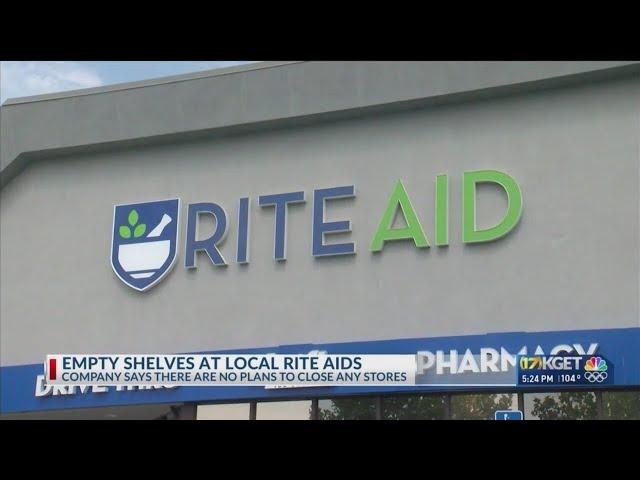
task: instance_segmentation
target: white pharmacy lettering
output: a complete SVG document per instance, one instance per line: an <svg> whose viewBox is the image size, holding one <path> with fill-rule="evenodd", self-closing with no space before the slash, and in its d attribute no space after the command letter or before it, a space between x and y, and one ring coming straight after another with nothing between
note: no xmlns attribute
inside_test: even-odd
<svg viewBox="0 0 640 480"><path fill-rule="evenodd" d="M435 373L439 375L448 374L508 372L515 368L518 355L528 355L528 349L525 345L515 355L502 347L498 350L494 348L481 348L479 353L472 353L469 348L461 354L456 350L438 350L434 352L428 351L420 351L416 352L417 374L421 375L435 368ZM591 355L597 352L598 343L591 343L586 350L581 344L561 344L554 347L550 350L549 355L557 355L563 353L573 353L579 355ZM544 355L545 353L541 346L537 346L534 352L535 355Z"/></svg>

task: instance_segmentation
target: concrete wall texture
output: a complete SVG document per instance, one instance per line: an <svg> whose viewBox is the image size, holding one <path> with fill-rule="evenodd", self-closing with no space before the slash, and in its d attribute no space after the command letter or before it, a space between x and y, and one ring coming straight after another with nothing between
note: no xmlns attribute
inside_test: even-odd
<svg viewBox="0 0 640 480"><path fill-rule="evenodd" d="M312 110L272 116L288 121L262 125L249 105L242 111L260 126L217 136L217 128L234 126L234 122L188 128L199 136L168 136L155 128L174 113L162 110L163 87L207 98L226 95L227 90L208 90L204 79L116 92L92 93L90 97L59 97L2 107L3 148L4 172L26 152L40 152L11 173L0 193L0 345L2 366L38 362L48 353L182 352L277 345L506 332L636 327L640 325L640 194L640 76L636 64L589 66L600 75L574 77L577 62L546 79L520 80L522 89L503 81L469 94L446 101L419 102L429 95L397 90L379 102L370 99L344 108L352 114L328 118ZM109 263L113 205L171 198L182 198L178 260L172 272L149 292L140 293L121 283ZM463 171L494 169L509 173L521 187L525 207L518 227L500 240L478 246L461 243L461 182ZM100 140L93 131L58 142L37 138L43 124L20 123L20 108L57 110L50 129L71 128L60 123L82 121L84 114L64 110L79 101L92 101L91 118L109 114L111 95L127 94L134 112L138 101L157 107L138 118L145 125L130 125L130 118L112 126L121 133L137 127L141 141L117 144L135 137ZM216 202L225 207L231 224L221 251L230 265L216 268L201 254L193 271L183 268L187 203ZM330 202L327 220L351 219L353 232L331 241L355 240L357 255L315 259L311 254L312 189L355 184L357 198ZM379 254L367 250L397 179L402 179L432 246L421 251L408 241L388 243ZM258 195L304 190L307 203L290 207L287 222L287 262L273 262L273 208L259 208ZM434 247L434 190L436 174L450 175L450 246ZM303 81L309 91L350 71L374 66L324 63L275 65L267 74L286 77L288 69L317 69ZM250 264L234 264L237 231L238 199L251 196ZM478 226L487 228L499 221L507 204L502 190L488 187L478 191ZM221 115L212 102L180 102L180 96L170 98L184 119ZM513 76L562 66L517 64ZM224 81L251 82L256 71L249 69L227 76ZM387 77L393 78L393 69L409 69L403 64L383 64ZM22 136L32 135L35 148L15 139L19 129ZM473 92L473 78L464 78L469 84L455 93ZM410 68L430 70L445 67L423 64ZM214 229L203 221L202 237ZM334 98L330 111L342 110ZM490 69L477 61L478 73Z"/></svg>

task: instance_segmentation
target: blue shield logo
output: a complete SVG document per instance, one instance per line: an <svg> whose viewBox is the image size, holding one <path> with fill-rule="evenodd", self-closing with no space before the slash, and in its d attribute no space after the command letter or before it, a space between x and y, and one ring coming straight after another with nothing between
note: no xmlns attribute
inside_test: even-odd
<svg viewBox="0 0 640 480"><path fill-rule="evenodd" d="M113 219L111 261L112 267L118 277L127 285L139 291L145 291L159 282L171 269L175 262L177 249L179 214L179 198L161 201L115 206Z"/></svg>

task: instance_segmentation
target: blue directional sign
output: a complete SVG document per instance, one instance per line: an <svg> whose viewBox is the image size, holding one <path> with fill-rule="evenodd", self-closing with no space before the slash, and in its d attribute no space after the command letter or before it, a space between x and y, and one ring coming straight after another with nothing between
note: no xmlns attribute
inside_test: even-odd
<svg viewBox="0 0 640 480"><path fill-rule="evenodd" d="M523 413L518 410L514 411L508 410L499 410L495 412L494 420L523 420Z"/></svg>

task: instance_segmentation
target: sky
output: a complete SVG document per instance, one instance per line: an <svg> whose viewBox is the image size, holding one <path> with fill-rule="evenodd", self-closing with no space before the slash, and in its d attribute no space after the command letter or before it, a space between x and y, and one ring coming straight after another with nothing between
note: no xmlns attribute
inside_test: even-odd
<svg viewBox="0 0 640 480"><path fill-rule="evenodd" d="M148 79L252 63L249 61L6 61L0 63L0 104L8 98L13 98L87 88Z"/></svg>

